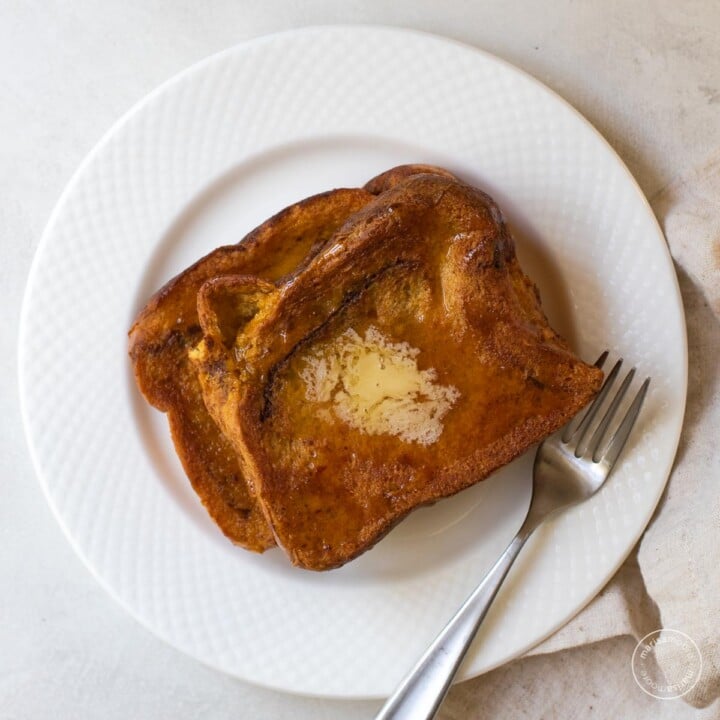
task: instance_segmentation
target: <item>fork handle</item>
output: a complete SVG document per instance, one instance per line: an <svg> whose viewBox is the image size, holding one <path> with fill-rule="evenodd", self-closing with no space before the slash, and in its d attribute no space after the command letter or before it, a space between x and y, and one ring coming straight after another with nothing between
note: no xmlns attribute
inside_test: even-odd
<svg viewBox="0 0 720 720"><path fill-rule="evenodd" d="M532 530L525 523L521 529L483 579L450 621L440 633L382 708L374 720L433 720L465 655L490 607L502 583Z"/></svg>

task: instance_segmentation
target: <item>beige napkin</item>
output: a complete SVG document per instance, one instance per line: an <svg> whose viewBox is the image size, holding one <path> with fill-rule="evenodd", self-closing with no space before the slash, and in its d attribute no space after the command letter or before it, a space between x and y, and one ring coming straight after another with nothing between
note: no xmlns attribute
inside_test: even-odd
<svg viewBox="0 0 720 720"><path fill-rule="evenodd" d="M656 700L643 693L632 679L631 656L638 640L654 630L670 628L684 632L697 644L703 658L700 681L682 699L698 708L710 706L720 695L720 361L720 151L703 166L667 186L650 201L664 229L676 266L687 317L689 353L689 380L687 409L680 445L668 486L654 517L639 544L602 593L562 629L532 650L525 659L453 688L442 714L443 718L478 718L502 716L531 718L590 716L594 706L628 708L681 715L682 700ZM672 677L685 660L671 643L657 650L656 659L667 677ZM607 677L607 683L598 683L598 673Z"/></svg>

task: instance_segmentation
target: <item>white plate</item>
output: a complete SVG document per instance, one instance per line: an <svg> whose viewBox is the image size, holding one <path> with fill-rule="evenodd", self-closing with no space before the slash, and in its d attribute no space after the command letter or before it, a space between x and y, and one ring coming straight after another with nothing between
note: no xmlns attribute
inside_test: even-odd
<svg viewBox="0 0 720 720"><path fill-rule="evenodd" d="M664 488L678 441L686 392L686 345L682 309L672 264L656 221L632 177L604 140L570 107L531 77L483 52L426 34L375 27L314 28L262 38L212 57L163 85L119 121L80 167L56 207L38 250L27 288L20 339L20 379L25 424L34 461L50 504L73 546L108 591L146 627L195 658L246 680L289 691L328 696L363 697L387 695L517 530L529 498L531 456L526 456L479 486L410 517L372 551L341 570L320 574L291 569L278 549L260 557L230 546L208 519L184 477L170 445L165 418L145 404L135 389L126 353L126 330L149 294L180 269L217 245L234 242L260 221L292 201L330 187L359 185L377 172L402 162L438 162L492 193L504 209L516 234L521 261L540 286L550 318L588 360L607 347L633 360L653 381L641 425L612 481L592 501L567 513L532 540L506 583L462 671L461 678L471 677L516 657L564 624L600 590L638 540Z"/></svg>

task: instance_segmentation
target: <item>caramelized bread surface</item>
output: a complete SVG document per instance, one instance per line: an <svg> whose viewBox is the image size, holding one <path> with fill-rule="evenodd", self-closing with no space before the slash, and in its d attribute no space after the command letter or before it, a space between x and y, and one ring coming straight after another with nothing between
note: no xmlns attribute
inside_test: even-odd
<svg viewBox="0 0 720 720"><path fill-rule="evenodd" d="M368 203L374 197L362 189L340 189L310 197L285 209L254 230L237 245L218 248L173 279L153 296L137 317L129 333L129 349L137 383L142 393L151 404L167 414L176 451L193 486L212 518L228 538L248 549L260 552L275 544L272 532L239 466L235 450L219 429L207 411L195 371L188 359L188 349L200 339L201 333L197 311L197 292L207 279L228 275L250 274L275 282L286 279L303 267L348 217Z"/></svg>
<svg viewBox="0 0 720 720"><path fill-rule="evenodd" d="M207 407L233 446L279 543L297 566L320 571L341 565L369 548L411 510L462 490L485 477L564 424L596 394L603 373L580 360L546 322L535 285L523 274L502 215L490 197L446 174L414 174L395 169L365 186L381 194L351 217L311 262L289 282L278 286L256 278L223 276L204 283L197 298L203 338L189 354L197 369Z"/></svg>

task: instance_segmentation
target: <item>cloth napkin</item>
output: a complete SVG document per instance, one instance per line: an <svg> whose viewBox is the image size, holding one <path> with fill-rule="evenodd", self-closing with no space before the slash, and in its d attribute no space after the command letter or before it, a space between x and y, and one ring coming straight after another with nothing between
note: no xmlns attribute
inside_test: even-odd
<svg viewBox="0 0 720 720"><path fill-rule="evenodd" d="M567 625L527 654L544 658L525 659L460 685L452 690L442 718L484 718L497 695L505 697L505 705L496 705L498 710L518 709L514 717L534 718L549 717L548 708L562 706L562 717L587 717L593 709L592 698L598 694L583 692L583 675L623 659L627 678L631 678L630 659L637 642L650 632L666 627L684 632L697 644L703 660L699 682L681 699L698 709L707 707L720 696L720 439L720 191L720 149L700 167L675 180L649 200L664 230L676 267L686 314L689 351L689 381L686 414L678 452L668 485L653 518L639 544L603 591ZM669 643L657 648L654 659L667 678L674 677L685 660L680 646ZM620 710L624 694L643 692L630 679L620 688L604 688ZM647 696L643 701L661 703Z"/></svg>

